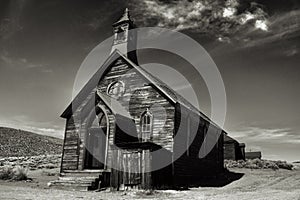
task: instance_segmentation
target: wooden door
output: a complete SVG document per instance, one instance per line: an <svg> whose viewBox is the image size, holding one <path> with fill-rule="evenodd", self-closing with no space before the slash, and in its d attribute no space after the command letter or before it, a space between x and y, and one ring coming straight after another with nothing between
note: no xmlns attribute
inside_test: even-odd
<svg viewBox="0 0 300 200"><path fill-rule="evenodd" d="M123 176L123 182L125 186L132 186L141 184L142 179L141 172L142 168L141 161L141 152L139 151L135 151L137 152L127 152L123 153L123 157L122 161L124 171Z"/></svg>
<svg viewBox="0 0 300 200"><path fill-rule="evenodd" d="M105 132L106 134L106 128L90 128L88 134L87 133L86 144L86 148L85 165L85 169L104 169L105 166L104 161L105 163L106 149L106 137Z"/></svg>
<svg viewBox="0 0 300 200"><path fill-rule="evenodd" d="M124 150L114 149L112 152L112 166L115 166L116 168L112 167L111 172L110 181L111 179L111 186L113 189L120 190L131 188L150 189L152 186L150 167L151 167L151 155L149 150L139 150L135 151L131 150L126 151Z"/></svg>

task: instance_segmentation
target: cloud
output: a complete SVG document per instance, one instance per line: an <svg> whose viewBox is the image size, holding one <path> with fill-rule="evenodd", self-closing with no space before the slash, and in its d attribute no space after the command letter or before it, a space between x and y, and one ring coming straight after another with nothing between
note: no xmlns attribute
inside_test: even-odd
<svg viewBox="0 0 300 200"><path fill-rule="evenodd" d="M138 5L134 6L135 12L137 12L144 17L137 19L138 23L142 23L144 25L161 26L178 30L192 30L192 31L208 33L216 36L216 38L225 37L234 37L234 34L240 31L250 30L268 31L268 14L257 4L251 4L241 12L240 9L240 2L237 0L229 0L225 1L217 0L176 1L169 4L156 0L145 0Z"/></svg>
<svg viewBox="0 0 300 200"><path fill-rule="evenodd" d="M35 69L39 69L39 71L45 73L49 73L54 72L50 69L46 67L48 66L44 64L38 64L28 61L28 59L24 58L14 57L10 55L7 51L4 51L0 52L0 63L1 61L6 65L4 66L10 67L16 69L26 70Z"/></svg>
<svg viewBox="0 0 300 200"><path fill-rule="evenodd" d="M264 31L268 31L269 28L268 27L266 20L256 20L255 23L255 28L260 29Z"/></svg>
<svg viewBox="0 0 300 200"><path fill-rule="evenodd" d="M286 56L291 57L296 55L300 52L299 51L296 46L295 48L294 46L294 48L287 50L284 52Z"/></svg>
<svg viewBox="0 0 300 200"><path fill-rule="evenodd" d="M141 26L159 26L180 31L187 31L207 34L216 38L217 41L224 43L236 43L238 48L247 48L269 44L284 40L287 45L291 44L289 39L299 37L300 10L296 10L280 12L274 12L270 15L264 5L253 2L247 3L240 0L228 0L224 1L218 0L200 0L188 1L189 0L178 1L143 0L145 1L135 1L131 4L135 18L136 23ZM292 56L298 53L298 47L291 49L289 45L286 50L280 53L287 56Z"/></svg>
<svg viewBox="0 0 300 200"><path fill-rule="evenodd" d="M294 152L299 152L300 148L300 135L299 131L295 128L266 128L255 126L251 126L247 127L243 127L228 131L229 135L236 139L240 142L246 143L246 151L261 151L264 159L286 160L289 161L299 160L299 156Z"/></svg>
<svg viewBox="0 0 300 200"><path fill-rule="evenodd" d="M286 13L280 14L275 15L269 18L267 24L263 24L262 22L257 22L256 26L260 26L263 29L267 29L268 31L264 33L251 32L251 31L244 34L241 38L248 41L245 44L246 47L250 47L260 45L270 44L270 43L286 41L293 39L299 38L300 28L300 10L295 10ZM292 45L292 49L287 50L291 53L287 53L288 56L293 55L298 53L297 46ZM254 37L256 39L250 39Z"/></svg>
<svg viewBox="0 0 300 200"><path fill-rule="evenodd" d="M18 22L13 19L7 18L3 18L5 19L0 20L0 39L7 39L13 35L14 33L19 31L23 29L22 28Z"/></svg>
<svg viewBox="0 0 300 200"><path fill-rule="evenodd" d="M273 128L249 127L245 127L238 130L232 131L230 131L230 135L231 135L236 138L246 142L252 142L252 143L265 141L268 143L274 143L278 144L283 143L300 144L300 134L296 131L290 128Z"/></svg>
<svg viewBox="0 0 300 200"><path fill-rule="evenodd" d="M23 28L20 22L23 11L26 4L28 4L29 1L21 0L17 0L19 1L10 1L6 9L5 16L3 19L0 19L0 39L7 39L9 38L17 32L21 31Z"/></svg>

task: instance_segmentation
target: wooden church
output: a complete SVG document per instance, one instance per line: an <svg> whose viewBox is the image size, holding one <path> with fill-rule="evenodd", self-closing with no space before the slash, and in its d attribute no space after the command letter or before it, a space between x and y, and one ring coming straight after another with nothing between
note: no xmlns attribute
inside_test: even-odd
<svg viewBox="0 0 300 200"><path fill-rule="evenodd" d="M224 131L186 100L165 84L138 65L135 51L127 53L129 47L136 44L136 35L128 31L135 28L127 9L119 21L113 24L114 38L111 54L104 63L73 100L60 117L66 118L66 124L60 175L59 180L51 182L50 186L84 190L110 188L114 190L121 190L134 188L142 189L168 188L192 185L201 179L214 178L224 171L224 162L223 137ZM216 143L205 157L199 157L200 148L208 144L210 139ZM192 129L197 131L191 133Z"/></svg>

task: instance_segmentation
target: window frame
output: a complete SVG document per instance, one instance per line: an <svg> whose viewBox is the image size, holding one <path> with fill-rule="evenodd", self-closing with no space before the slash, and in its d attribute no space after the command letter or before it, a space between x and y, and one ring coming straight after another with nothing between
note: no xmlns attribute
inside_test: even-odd
<svg viewBox="0 0 300 200"><path fill-rule="evenodd" d="M141 142L145 142L152 141L153 137L153 122L154 117L152 113L148 109L142 113L140 119L140 126L139 141Z"/></svg>

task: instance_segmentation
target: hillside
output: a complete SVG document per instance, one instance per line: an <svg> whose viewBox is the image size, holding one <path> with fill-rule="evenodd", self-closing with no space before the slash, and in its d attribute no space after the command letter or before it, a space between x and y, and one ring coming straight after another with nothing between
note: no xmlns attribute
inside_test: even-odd
<svg viewBox="0 0 300 200"><path fill-rule="evenodd" d="M58 138L40 135L38 134L26 131L9 128L0 127L0 157L17 156L34 156L39 155L56 154L60 154L62 149L62 140Z"/></svg>

